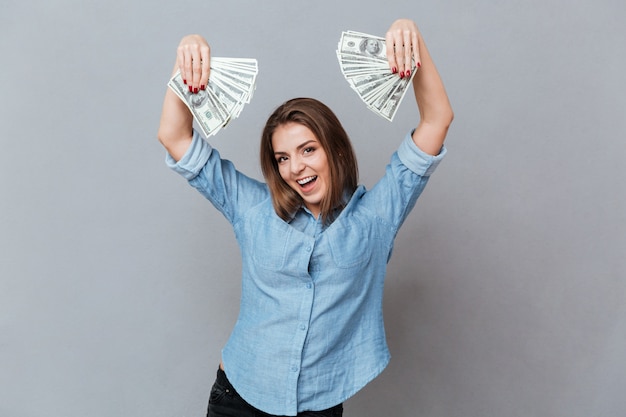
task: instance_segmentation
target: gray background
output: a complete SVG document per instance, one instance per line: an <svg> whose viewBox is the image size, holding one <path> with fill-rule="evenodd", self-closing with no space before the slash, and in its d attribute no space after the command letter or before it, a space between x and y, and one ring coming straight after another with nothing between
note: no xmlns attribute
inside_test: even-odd
<svg viewBox="0 0 626 417"><path fill-rule="evenodd" d="M447 86L457 116L446 142L450 151L398 237L386 284L385 316L392 361L386 372L346 404L346 416L503 416L626 416L626 200L624 188L626 145L625 4L622 0L526 1L259 1L115 2L2 0L0 19L0 124L2 157L0 187L0 417L149 416L203 416L219 355L238 313L240 258L230 227L212 206L163 164L164 152L156 140L161 102L180 36L194 31L208 36L215 56L256 57L261 69L255 96L241 117L211 141L244 172L260 178L257 158L258 140L264 121L276 105L293 96L314 96L330 105L345 124L360 158L361 182L371 187L406 131L417 123L413 96L408 94L393 124L368 111L341 76L334 52L342 29L383 34L394 18L406 16L417 20Z"/></svg>

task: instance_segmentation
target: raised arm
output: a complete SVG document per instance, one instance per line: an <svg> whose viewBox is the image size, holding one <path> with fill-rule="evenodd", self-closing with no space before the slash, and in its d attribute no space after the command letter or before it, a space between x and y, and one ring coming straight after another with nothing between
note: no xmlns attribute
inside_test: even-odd
<svg viewBox="0 0 626 417"><path fill-rule="evenodd" d="M158 133L158 139L173 158L177 161L184 155L192 139L192 130L193 116L186 106L171 89L167 88L164 100ZM208 82L210 67L210 49L206 40L201 35L188 35L183 38L178 46L176 63L172 75L174 75L179 69L183 78L191 93L195 93L206 88Z"/></svg>
<svg viewBox="0 0 626 417"><path fill-rule="evenodd" d="M408 19L399 19L392 24L386 35L386 45L388 61L391 69L401 77L411 77L411 57L417 64L417 69L413 79L413 87L420 116L420 121L413 134L413 140L420 149L428 154L435 155L439 154L454 115L442 81L428 51L424 41L415 23Z"/></svg>

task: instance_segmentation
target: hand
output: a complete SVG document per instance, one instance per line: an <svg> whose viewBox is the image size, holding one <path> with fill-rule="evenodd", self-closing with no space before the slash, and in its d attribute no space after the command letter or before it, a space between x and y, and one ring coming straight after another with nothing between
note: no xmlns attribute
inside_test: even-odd
<svg viewBox="0 0 626 417"><path fill-rule="evenodd" d="M387 58L392 72L397 73L402 78L411 76L412 64L411 60L413 57L418 70L421 66L419 44L420 33L415 23L408 19L399 19L394 22L386 33L386 44Z"/></svg>
<svg viewBox="0 0 626 417"><path fill-rule="evenodd" d="M188 35L182 39L177 49L177 60L176 64L181 73L182 79L188 86L190 92L196 93L200 90L204 90L208 83L210 68L210 48L208 43L201 35Z"/></svg>

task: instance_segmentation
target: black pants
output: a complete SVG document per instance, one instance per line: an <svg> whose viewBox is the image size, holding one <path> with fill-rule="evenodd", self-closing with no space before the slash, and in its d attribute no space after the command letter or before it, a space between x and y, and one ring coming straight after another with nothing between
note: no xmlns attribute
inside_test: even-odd
<svg viewBox="0 0 626 417"><path fill-rule="evenodd" d="M216 380L211 390L207 413L207 417L279 417L261 411L253 407L242 399L229 382L224 371L218 368ZM309 411L298 413L298 417L341 417L343 413L343 406L340 404L329 409L321 411Z"/></svg>

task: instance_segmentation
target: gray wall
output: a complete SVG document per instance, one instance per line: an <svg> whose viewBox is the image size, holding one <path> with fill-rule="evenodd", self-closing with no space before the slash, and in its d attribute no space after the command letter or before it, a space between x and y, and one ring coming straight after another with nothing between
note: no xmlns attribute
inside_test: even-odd
<svg viewBox="0 0 626 417"><path fill-rule="evenodd" d="M0 194L0 417L203 416L220 353L238 312L240 257L230 227L204 199L164 166L164 152L156 140L161 102L180 36L193 31L208 36L215 56L256 57L260 64L259 88L240 118L211 141L242 170L258 178L257 142L265 118L278 103L295 96L315 96L335 109L352 138L360 159L361 181L371 187L406 131L417 122L412 96L408 95L392 125L367 110L341 77L334 51L342 29L382 34L395 17L408 16L418 21L448 89L457 116L447 142L450 152L399 235L386 286L385 316L392 361L386 372L346 404L346 416L551 417L623 416L626 406L626 199L624 189L626 145L625 3L620 0L431 1L259 1L114 2L2 0L0 16L0 140L2 155Z"/></svg>

